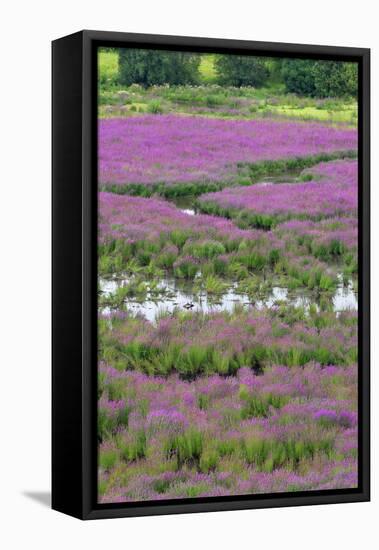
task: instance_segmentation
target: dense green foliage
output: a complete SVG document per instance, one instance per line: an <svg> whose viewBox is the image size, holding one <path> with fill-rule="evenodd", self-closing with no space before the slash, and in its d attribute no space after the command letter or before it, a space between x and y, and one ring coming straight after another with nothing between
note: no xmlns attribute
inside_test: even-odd
<svg viewBox="0 0 379 550"><path fill-rule="evenodd" d="M99 60L99 82L103 91L117 89L118 86L128 86L132 84L140 84L145 88L168 84L172 86L191 85L218 85L239 88L243 87L266 88L281 92L294 93L306 98L345 98L357 96L357 63L300 59L278 59L249 56L202 54L153 50L103 48ZM217 100L217 106L221 98L215 96L215 89L207 100L206 105L211 108L210 100Z"/></svg>
<svg viewBox="0 0 379 550"><path fill-rule="evenodd" d="M177 52L154 50L130 49L119 49L119 73L120 83L127 86L135 83L140 84L146 87L154 85L169 84L175 85L184 84L195 84L198 80L198 70L200 62L200 56L191 54L186 52Z"/></svg>
<svg viewBox="0 0 379 550"><path fill-rule="evenodd" d="M317 62L313 70L315 89L315 95L319 97L330 97L353 96L357 96L358 84L357 80L358 76L358 68L357 64L351 63L343 63L336 61L321 62Z"/></svg>
<svg viewBox="0 0 379 550"><path fill-rule="evenodd" d="M313 73L314 61L299 59L286 59L282 61L282 70L281 72L287 91L304 95L309 95L313 96L315 93L315 86Z"/></svg>
<svg viewBox="0 0 379 550"><path fill-rule="evenodd" d="M221 55L216 58L215 63L219 84L224 85L239 86L250 86L261 87L266 83L269 76L269 70L265 59L258 57L227 55Z"/></svg>
<svg viewBox="0 0 379 550"><path fill-rule="evenodd" d="M348 63L337 61L318 61L298 59L285 59L282 63L282 69L281 73L288 92L296 93L301 95L318 97L322 98L331 97L356 96L357 92L357 65L353 63Z"/></svg>

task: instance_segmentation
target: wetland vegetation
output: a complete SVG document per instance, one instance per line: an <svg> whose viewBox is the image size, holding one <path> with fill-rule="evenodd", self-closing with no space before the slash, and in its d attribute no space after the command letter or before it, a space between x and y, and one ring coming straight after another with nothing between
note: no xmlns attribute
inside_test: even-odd
<svg viewBox="0 0 379 550"><path fill-rule="evenodd" d="M358 197L356 67L350 63L269 59L153 51L101 49L99 53L98 250L98 381L99 501L106 503L357 487L357 383Z"/></svg>

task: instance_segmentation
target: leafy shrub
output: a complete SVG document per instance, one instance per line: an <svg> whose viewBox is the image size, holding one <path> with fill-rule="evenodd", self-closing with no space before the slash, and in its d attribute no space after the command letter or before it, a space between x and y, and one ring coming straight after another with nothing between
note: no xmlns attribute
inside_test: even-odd
<svg viewBox="0 0 379 550"><path fill-rule="evenodd" d="M357 64L338 61L320 61L296 59L285 59L282 63L282 76L288 92L295 93L307 96L314 96L322 98L333 97L356 96L358 91L357 70Z"/></svg>
<svg viewBox="0 0 379 550"><path fill-rule="evenodd" d="M334 61L317 61L313 70L315 90L315 95L319 97L336 97L351 96L356 97L358 90L358 67L357 63L350 63Z"/></svg>
<svg viewBox="0 0 379 550"><path fill-rule="evenodd" d="M206 105L211 108L214 107L218 106L223 103L219 96L215 95L207 95L205 99Z"/></svg>
<svg viewBox="0 0 379 550"><path fill-rule="evenodd" d="M154 85L168 84L172 85L185 84L195 84L198 80L198 69L200 62L200 56L185 52L176 52L160 50L152 50L123 48L119 50L119 73L120 83L128 86L136 83L146 87Z"/></svg>
<svg viewBox="0 0 379 550"><path fill-rule="evenodd" d="M316 90L313 70L315 65L315 60L297 59L284 59L282 62L282 66L281 73L288 92L307 96L311 96L315 95Z"/></svg>
<svg viewBox="0 0 379 550"><path fill-rule="evenodd" d="M229 85L238 87L245 86L249 86L260 87L264 85L268 79L269 73L265 58L250 56L226 55L220 55L216 57L215 66L218 76L218 82L223 85Z"/></svg>
<svg viewBox="0 0 379 550"><path fill-rule="evenodd" d="M161 114L163 113L163 109L161 104L159 101L155 100L153 100L153 101L149 103L147 108L147 112L153 114Z"/></svg>

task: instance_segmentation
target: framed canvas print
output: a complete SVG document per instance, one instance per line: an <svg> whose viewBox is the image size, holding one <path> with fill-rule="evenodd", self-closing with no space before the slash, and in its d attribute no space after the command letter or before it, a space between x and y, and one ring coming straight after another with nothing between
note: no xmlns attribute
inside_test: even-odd
<svg viewBox="0 0 379 550"><path fill-rule="evenodd" d="M369 161L369 51L365 49L84 31L53 41L53 509L84 519L365 501L369 500L369 345Z"/></svg>

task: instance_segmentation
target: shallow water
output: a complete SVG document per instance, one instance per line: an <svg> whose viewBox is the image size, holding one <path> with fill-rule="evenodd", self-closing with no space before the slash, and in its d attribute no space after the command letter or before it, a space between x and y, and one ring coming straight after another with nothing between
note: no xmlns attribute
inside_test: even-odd
<svg viewBox="0 0 379 550"><path fill-rule="evenodd" d="M258 299L254 301L246 294L237 292L237 286L234 282L228 290L221 295L208 294L204 292L196 292L192 283L181 283L172 279L162 279L158 286L162 291L162 295L153 298L148 291L146 299L142 301L132 298L125 300L128 309L135 313L143 314L150 321L154 321L157 315L163 312L171 313L175 310L209 313L209 312L232 311L237 304L247 308L252 307L256 309L270 308L279 303L284 303L290 305L308 307L317 300L314 293L302 290L294 291L276 285L266 293L260 293ZM358 310L357 296L351 281L347 288L341 284L331 298L334 311L339 312L346 310ZM127 279L99 279L99 289L105 297L114 292L118 286L122 286L131 280ZM110 312L110 307L103 307L102 312Z"/></svg>
<svg viewBox="0 0 379 550"><path fill-rule="evenodd" d="M197 197L193 195L185 195L187 196L182 196L171 198L170 198L169 202L171 202L182 212L189 215L196 215L197 213L195 208L194 207Z"/></svg>
<svg viewBox="0 0 379 550"><path fill-rule="evenodd" d="M263 177L254 184L256 185L267 185L285 183L303 183L298 179L304 169L294 171L281 173L280 175L274 175Z"/></svg>
<svg viewBox="0 0 379 550"><path fill-rule="evenodd" d="M237 283L232 283L223 294L209 294L195 290L193 282L185 282L171 278L165 278L159 282L158 287L161 292L158 296L148 292L145 300L138 300L134 298L125 299L125 303L132 312L142 314L150 321L154 321L159 314L163 312L171 313L175 310L200 311L204 313L224 311L232 311L237 304L247 308L252 307L256 309L270 308L280 303L307 308L312 304L318 303L317 294L306 289L290 290L284 287L274 286L266 293L258 292L255 301L252 296L238 292ZM342 285L342 275L338 275L340 283L331 299L334 311L338 313L345 310L358 310L357 294L351 280L347 286ZM254 184L265 186L286 182L291 183L297 182L302 170L288 172L263 178ZM189 215L198 215L195 205L197 196L188 195L173 198L169 200L182 212ZM107 279L99 279L99 290L105 296L115 292L118 286L122 286L130 282L130 278ZM102 312L110 312L110 307L103 307Z"/></svg>

